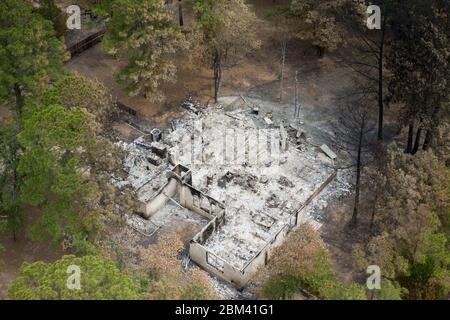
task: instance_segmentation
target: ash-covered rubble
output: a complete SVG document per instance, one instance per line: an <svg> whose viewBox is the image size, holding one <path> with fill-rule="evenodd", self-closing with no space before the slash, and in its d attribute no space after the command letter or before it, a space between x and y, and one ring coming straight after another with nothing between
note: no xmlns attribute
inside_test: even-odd
<svg viewBox="0 0 450 320"><path fill-rule="evenodd" d="M129 183L135 191L138 199L144 204L151 200L167 183L170 171L179 164L190 169L192 176L192 186L225 205L225 223L212 233L202 245L210 252L240 271L262 250L266 247L281 230L297 223L294 219L317 224L314 218L307 210L299 211L309 204L332 179L336 173L332 160L326 157L310 139L299 121L294 121L282 114L276 114L270 105L260 101L237 97L234 103L225 107L202 108L190 100L182 105L187 110L185 118L172 122L170 129L163 132L159 136L151 135L144 136L130 143L119 143L129 154L123 166L129 175L126 181L117 181L118 187ZM254 150L250 136L255 134L264 141L261 150ZM256 159L250 159L252 154Z"/></svg>

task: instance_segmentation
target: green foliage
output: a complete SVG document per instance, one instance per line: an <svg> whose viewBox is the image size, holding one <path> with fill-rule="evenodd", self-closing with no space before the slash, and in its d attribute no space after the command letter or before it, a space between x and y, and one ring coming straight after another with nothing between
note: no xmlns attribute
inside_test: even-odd
<svg viewBox="0 0 450 320"><path fill-rule="evenodd" d="M197 51L192 54L202 54L209 60L220 58L224 64L227 56L230 57L237 54L244 54L254 49L259 48L261 42L257 39L255 25L256 17L245 2L241 0L231 0L227 1L221 0L194 0L192 5L196 21L196 28L200 35L200 39L196 39L200 44L200 48L196 48Z"/></svg>
<svg viewBox="0 0 450 320"><path fill-rule="evenodd" d="M210 289L201 284L192 284L192 285L185 287L182 294L180 298L182 300L204 300L211 299L211 294Z"/></svg>
<svg viewBox="0 0 450 320"><path fill-rule="evenodd" d="M140 298L140 287L131 277L119 271L111 260L98 256L92 256L76 257L71 255L65 256L55 262L46 264L45 262L25 263L21 267L19 276L13 282L8 290L8 298L16 300L117 300L132 300ZM67 288L67 282L70 275L67 270L72 265L80 267L80 290Z"/></svg>
<svg viewBox="0 0 450 320"><path fill-rule="evenodd" d="M304 289L313 294L321 299L330 300L366 300L366 295L364 289L361 285L352 283L348 284L339 282L335 279L334 275L330 270L330 273L326 274L307 273L300 278L291 274L277 275L267 281L262 288L262 293L264 297L271 299L283 299L292 298L300 289Z"/></svg>
<svg viewBox="0 0 450 320"><path fill-rule="evenodd" d="M47 85L50 80L58 76L64 59L64 44L55 37L55 32L50 21L46 20L32 10L31 1L21 0L1 0L0 5L0 99L10 99L15 97L17 110L20 114L24 101L24 95L37 94Z"/></svg>
<svg viewBox="0 0 450 320"><path fill-rule="evenodd" d="M78 256L92 255L96 255L100 254L100 251L98 247L93 243L85 239L76 237L72 239L72 253Z"/></svg>
<svg viewBox="0 0 450 320"><path fill-rule="evenodd" d="M369 292L372 300L401 300L403 296L409 292L405 288L401 287L397 282L389 280L384 277L382 277L380 285L380 289L375 289Z"/></svg>
<svg viewBox="0 0 450 320"><path fill-rule="evenodd" d="M82 168L80 164L82 149L87 147L91 138L87 127L84 113L78 109L67 111L60 105L51 105L47 107L34 108L26 110L22 130L19 135L19 140L24 149L18 168L19 173L24 177L22 188L22 200L30 205L43 207L44 211L40 220L32 229L32 236L37 239L48 237L56 243L68 236L84 238L99 228L95 218L95 211L86 211L77 206L89 191L89 185L82 185Z"/></svg>
<svg viewBox="0 0 450 320"><path fill-rule="evenodd" d="M281 16L288 16L291 12L290 7L286 6L282 6L284 7L279 7L269 10L266 14L267 17L270 18L278 18Z"/></svg>
<svg viewBox="0 0 450 320"><path fill-rule="evenodd" d="M206 30L208 34L208 32L212 32L214 27L219 21L219 16L214 14L214 8L220 4L222 0L193 0L193 8L194 12L197 16L197 21L198 25L202 30ZM211 37L214 35L208 35Z"/></svg>
<svg viewBox="0 0 450 320"><path fill-rule="evenodd" d="M37 11L43 18L52 22L54 30L55 30L58 37L64 36L66 29L66 20L65 16L61 11L56 5L54 0L40 0L40 6Z"/></svg>
<svg viewBox="0 0 450 320"><path fill-rule="evenodd" d="M287 299L291 298L302 289L307 291L311 294L320 299L334 300L353 299L366 299L365 289L360 285L352 283L342 283L337 280L332 270L328 251L325 246L318 233L310 227L305 225L300 227L300 229L293 231L283 244L275 250L268 266L260 276L261 280L261 286L260 291L263 297L271 299Z"/></svg>
<svg viewBox="0 0 450 320"><path fill-rule="evenodd" d="M389 147L385 167L382 171L381 187L383 191L378 204L374 224L375 236L371 237L364 254L361 248L357 249L359 257L362 257L360 264L362 271L367 265L374 264L379 265L385 277L392 279L392 285L404 297L411 299L440 299L444 297L448 287L450 256L448 249L449 245L445 223L450 201L448 190L449 177L447 168L439 162L434 153L422 151L413 156L404 153L396 148Z"/></svg>
<svg viewBox="0 0 450 320"><path fill-rule="evenodd" d="M78 109L85 110L94 116L95 121L103 125L109 124L114 112L115 104L113 99L104 85L97 81L89 79L77 74L68 74L56 82L45 91L41 98L41 104L46 105L58 104L69 110Z"/></svg>
<svg viewBox="0 0 450 320"><path fill-rule="evenodd" d="M70 195L70 187L74 188L75 180L74 172L78 161L69 155L75 152L77 147L83 145L84 135L83 125L84 119L83 113L79 110L69 111L65 111L63 107L59 105L51 105L46 107L27 110L24 121L23 128L19 135L19 140L25 151L21 158L19 169L20 173L26 177L24 184L24 199L32 205L41 205L55 182L55 190L60 186L68 186L68 189L62 190L58 190L63 194ZM66 154L62 154L65 150Z"/></svg>
<svg viewBox="0 0 450 320"><path fill-rule="evenodd" d="M4 263L2 259L0 259L0 272L1 272L4 265ZM5 248L1 243L0 245L0 253L2 253L5 249Z"/></svg>
<svg viewBox="0 0 450 320"><path fill-rule="evenodd" d="M424 143L425 150L430 147L438 149L446 147L436 145L439 127L448 119L448 102L450 98L450 50L450 37L448 16L440 14L438 8L445 5L436 1L420 0L415 0L413 6L408 2L399 1L395 11L397 16L392 28L390 46L387 57L387 66L390 72L389 90L393 100L401 102L400 122L413 128L415 124L423 131L427 130L427 136Z"/></svg>
<svg viewBox="0 0 450 320"><path fill-rule="evenodd" d="M192 5L196 22L192 34L192 59L198 63L211 65L214 72L214 94L215 102L217 102L219 97L223 79L223 71L226 66L236 64L238 60L248 53L260 47L260 42L257 37L256 28L256 16L244 0L194 0Z"/></svg>
<svg viewBox="0 0 450 320"><path fill-rule="evenodd" d="M342 7L350 1L344 0L292 0L289 10L278 11L279 15L283 16L289 20L297 22L293 26L293 31L296 36L302 39L309 40L316 46L320 48L326 48L334 51L343 40L343 30L342 26L337 20L337 9Z"/></svg>
<svg viewBox="0 0 450 320"><path fill-rule="evenodd" d="M274 275L266 280L261 289L261 292L264 297L272 300L289 298L293 296L298 292L301 287L301 282L299 278L295 276L287 274L282 275Z"/></svg>
<svg viewBox="0 0 450 320"><path fill-rule="evenodd" d="M102 44L108 53L121 56L127 59L127 64L117 75L118 80L126 84L128 93L133 96L140 94L153 101L162 101L165 97L159 89L162 82L174 82L176 78L176 68L172 60L175 53L188 47L181 29L174 22L174 18L161 0L117 0L114 4L112 17L108 25L108 30Z"/></svg>
<svg viewBox="0 0 450 320"><path fill-rule="evenodd" d="M435 214L432 218L434 221L431 227L425 231L424 238L417 249L414 261L410 264L409 273L407 276L400 277L400 281L409 289L409 297L415 299L445 299L450 286L447 280L450 276L450 253L448 249L450 244L445 234L440 232L440 223L438 218Z"/></svg>
<svg viewBox="0 0 450 320"><path fill-rule="evenodd" d="M15 233L23 225L24 217L22 209L25 205L35 206L42 213L39 221L31 227L30 234L33 239L51 239L53 246L60 244L72 247L77 254L96 254L96 248L92 243L101 228L99 216L119 209L121 201L126 195L116 195L109 181L110 173L118 167L120 152L116 153L112 143L99 134L101 127L96 121L101 121L105 127L111 116L114 105L113 100L104 87L98 83L76 75L67 75L45 91L38 103L30 102L17 118L9 124L0 127L0 165L1 174L0 179L0 207L7 217L0 227L4 231Z"/></svg>
<svg viewBox="0 0 450 320"><path fill-rule="evenodd" d="M17 139L17 135L19 128L18 124L14 121L9 121L11 122L3 123L0 127L0 206L1 210L0 211L6 214L6 220L0 221L0 232L5 232L12 233L15 240L17 231L23 226L25 218L23 210L21 206L20 192L21 186L21 178L18 172L20 146Z"/></svg>
<svg viewBox="0 0 450 320"><path fill-rule="evenodd" d="M328 300L366 300L366 295L364 289L361 285L350 283L341 283L337 281L328 260L328 253L325 251L319 251L312 257L314 267L304 272L298 270L294 270L290 273L279 274L269 278L267 282L263 285L262 290L263 296L270 299L284 299L293 297L300 289L304 289L321 299Z"/></svg>
<svg viewBox="0 0 450 320"><path fill-rule="evenodd" d="M78 0L75 2L79 5L81 9L85 9L90 10L96 15L98 15L102 17L106 17L111 15L113 5L116 0Z"/></svg>

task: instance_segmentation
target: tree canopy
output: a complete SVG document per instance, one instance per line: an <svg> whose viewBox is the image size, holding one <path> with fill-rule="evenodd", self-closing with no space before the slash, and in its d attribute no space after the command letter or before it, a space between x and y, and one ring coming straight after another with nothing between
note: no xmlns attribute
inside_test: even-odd
<svg viewBox="0 0 450 320"><path fill-rule="evenodd" d="M0 99L15 99L16 111L20 113L24 104L25 95L36 95L46 87L51 80L59 76L65 56L63 43L56 38L52 23L33 11L31 2L24 0L5 0L0 3Z"/></svg>
<svg viewBox="0 0 450 320"><path fill-rule="evenodd" d="M260 42L257 37L256 29L255 25L256 17L244 0L193 0L193 8L196 20L196 25L194 29L197 37L193 40L197 42L192 54L197 57L201 63L206 63L212 66L214 73L214 80L215 86L214 95L216 103L220 95L220 91L222 84L224 68L234 60L232 59L238 59L251 51L260 47Z"/></svg>
<svg viewBox="0 0 450 320"><path fill-rule="evenodd" d="M173 60L175 54L187 48L188 44L180 28L175 23L173 16L164 5L164 1L158 0L118 0L113 3L111 20L108 25L108 32L102 43L108 53L125 59L128 64L118 73L118 79L126 84L127 92L133 96L140 94L153 101L160 101L165 98L160 88L161 84L167 82L174 82L176 78L176 67Z"/></svg>
<svg viewBox="0 0 450 320"><path fill-rule="evenodd" d="M302 225L300 228L292 232L283 244L274 251L271 255L270 262L266 268L260 272L261 290L261 294L265 297L271 299L288 299L292 297L303 289L319 298L332 300L345 299L366 299L365 291L362 286L355 284L347 284L337 281L331 267L328 251L318 232L308 225Z"/></svg>
<svg viewBox="0 0 450 320"><path fill-rule="evenodd" d="M111 260L98 256L90 256L76 257L72 255L68 255L52 263L37 262L33 263L24 263L21 268L19 276L13 281L8 290L8 298L16 300L135 300L141 297L140 290L140 286L129 276L119 270ZM69 276L71 275L68 271L69 266L75 266L79 267L80 273L80 289L70 288L67 285Z"/></svg>
<svg viewBox="0 0 450 320"><path fill-rule="evenodd" d="M103 126L109 125L116 111L115 106L115 102L108 90L103 84L96 80L92 80L77 74L71 73L66 75L53 84L45 91L40 99L40 104L47 105L57 104L63 106L68 110L80 109L88 112L94 116L94 120Z"/></svg>

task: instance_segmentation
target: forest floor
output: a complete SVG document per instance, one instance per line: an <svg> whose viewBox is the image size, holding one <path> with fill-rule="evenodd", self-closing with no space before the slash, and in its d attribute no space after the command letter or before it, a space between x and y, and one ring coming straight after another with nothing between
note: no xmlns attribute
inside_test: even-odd
<svg viewBox="0 0 450 320"><path fill-rule="evenodd" d="M50 243L47 241L33 241L29 239L28 233L29 227L39 220L40 212L36 209L29 208L26 210L27 218L25 228L16 235L16 241L11 234L0 234L0 243L5 247L4 251L0 253L0 299L5 298L8 285L15 279L19 272L21 265L25 262L29 262L29 263L37 261L51 262L60 258L64 253L62 249L50 249Z"/></svg>
<svg viewBox="0 0 450 320"><path fill-rule="evenodd" d="M159 126L165 126L170 120L181 116L184 111L179 105L189 94L202 103L207 104L212 101L213 91L212 70L206 67L189 66L188 57L182 56L178 58L178 81L173 84L166 84L160 89L167 95L164 103L153 103L141 97L128 97L121 86L115 80L114 75L123 64L104 54L99 44L68 61L67 67L72 70L88 77L98 79L107 87L118 100L136 110L153 124ZM340 98L344 96L354 83L352 78L353 74L347 69L342 68L333 58L331 53L320 59L316 56L314 48L304 41L293 40L288 43L285 72L283 103L293 102L294 83L293 79L296 70L299 76L301 104L316 121L328 122L338 117L337 105ZM251 0L258 17L257 28L262 44L261 48L241 60L237 66L225 71L222 96L246 95L278 103L280 95L280 71L281 49L280 38L273 24L266 19L266 12L274 6L273 0ZM351 251L352 244L362 241L355 232L349 234L344 227L350 216L352 195L329 205L324 211L328 216L322 228L324 239L330 249L336 273L339 279L345 281L355 280ZM4 296L6 287L17 274L20 266L25 261L29 262L38 260L51 261L58 259L64 253L60 250L50 251L46 242L32 242L22 234L16 242L12 241L10 236L0 236L0 242L6 247L6 251L0 254L0 258L4 263L0 276L0 299ZM30 211L31 221L37 217L37 212ZM129 129L118 124L114 127L125 131ZM390 131L391 137L394 131L388 124ZM276 3L281 4L289 2L283 0Z"/></svg>

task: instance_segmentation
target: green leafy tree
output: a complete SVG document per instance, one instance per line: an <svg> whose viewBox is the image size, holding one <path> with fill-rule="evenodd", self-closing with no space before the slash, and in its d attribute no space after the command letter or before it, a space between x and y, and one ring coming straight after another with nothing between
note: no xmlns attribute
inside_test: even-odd
<svg viewBox="0 0 450 320"><path fill-rule="evenodd" d="M409 299L445 299L450 288L448 281L450 274L449 266L450 262L449 242L446 234L441 231L441 223L435 214L431 220L431 225L425 230L421 243L419 243L409 269L409 273L405 276L399 279L409 290Z"/></svg>
<svg viewBox="0 0 450 320"><path fill-rule="evenodd" d="M449 8L448 2L420 0L405 2L398 15L398 20L392 33L393 39L388 58L388 64L392 74L392 78L390 82L390 90L393 99L403 104L401 112L401 124L408 126L408 134L406 153L416 154L420 148L424 133L423 149L427 150L432 146L436 146L436 140L438 136L438 129L444 119L448 118L448 109L450 98L450 50L450 36L448 14L442 13L441 9Z"/></svg>
<svg viewBox="0 0 450 320"><path fill-rule="evenodd" d="M65 16L55 3L55 0L41 0L40 5L37 11L41 16L47 20L51 21L53 23L53 27L58 37L64 36L66 29L66 20Z"/></svg>
<svg viewBox="0 0 450 320"><path fill-rule="evenodd" d="M86 123L86 116L79 108L68 112L61 105L51 105L46 107L28 109L25 114L22 130L19 135L19 141L24 149L19 162L18 171L24 178L22 185L21 199L26 203L44 208L44 212L38 224L33 227L33 234L36 238L49 237L56 242L61 241L66 234L73 235L84 235L89 234L95 230L97 226L95 215L96 211L81 210L82 199L88 196L90 188L89 183L84 184L82 178L84 169L81 165L81 160L83 149L89 146L90 140L94 138Z"/></svg>
<svg viewBox="0 0 450 320"><path fill-rule="evenodd" d="M174 55L182 50L186 49L188 44L180 28L175 24L173 16L161 0L119 0L113 3L113 12L111 20L108 24L108 31L103 41L103 45L107 52L126 59L127 64L118 74L118 81L126 83L128 93L133 96L140 94L153 101L160 101L164 99L164 95L159 89L163 82L176 82L176 67L173 61Z"/></svg>
<svg viewBox="0 0 450 320"><path fill-rule="evenodd" d="M366 248L359 247L355 249L361 269L365 269L368 265L373 264L380 266L384 277L390 280L395 287L400 286L407 289L401 295L411 299L442 299L448 289L449 261L447 230L448 226L446 222L450 200L448 190L449 178L448 171L431 152L421 151L414 157L390 146L385 166L382 171L381 186L382 193L378 200L374 222L374 234L369 240Z"/></svg>
<svg viewBox="0 0 450 320"><path fill-rule="evenodd" d="M80 109L85 110L94 116L94 120L105 127L109 125L115 113L115 102L105 86L96 80L92 80L77 74L68 74L56 82L45 91L40 100L41 104L48 105L57 104L63 106L68 110Z"/></svg>
<svg viewBox="0 0 450 320"><path fill-rule="evenodd" d="M22 227L25 218L20 199L21 185L22 180L18 171L18 168L20 156L20 146L17 137L18 130L19 130L17 122L13 120L7 123L3 123L0 127L0 207L2 212L6 214L6 220L0 222L0 231L12 233L14 241L16 238L17 231Z"/></svg>
<svg viewBox="0 0 450 320"><path fill-rule="evenodd" d="M244 0L193 0L193 8L196 20L195 37L194 41L196 46L192 52L197 58L199 62L211 65L214 72L214 96L216 103L220 95L223 79L224 69L236 63L235 61L246 54L260 47L260 42L257 38L255 23L256 17Z"/></svg>
<svg viewBox="0 0 450 320"><path fill-rule="evenodd" d="M37 262L33 263L29 263L25 262L21 267L19 276L15 279L9 288L7 298L17 300L136 300L141 297L139 285L129 276L119 271L111 260L98 256L89 256L77 257L70 255L62 258L52 263ZM80 289L70 289L67 285L69 276L68 271L69 266L75 266L79 267L80 273Z"/></svg>
<svg viewBox="0 0 450 320"><path fill-rule="evenodd" d="M270 262L266 268L261 271L258 277L260 284L260 292L263 297L271 299L286 299L292 297L303 289L321 299L337 300L340 299L366 299L366 295L363 287L354 283L342 283L337 280L332 270L328 252L318 232L308 225L304 225L292 232L283 244L277 248L270 258Z"/></svg>
<svg viewBox="0 0 450 320"><path fill-rule="evenodd" d="M311 41L316 46L318 55L322 56L326 49L333 51L337 48L339 44L343 42L343 36L344 34L342 26L339 22L336 14L338 8L344 4L347 0L292 0L290 7L285 13L297 22L294 27L294 31L297 36L302 39Z"/></svg>
<svg viewBox="0 0 450 320"><path fill-rule="evenodd" d="M118 172L122 154L106 138L99 134L99 125L94 120L93 116L85 110L78 108L67 109L60 105L42 106L38 105L25 109L23 127L17 137L23 150L20 157L18 172L23 179L21 183L21 202L42 209L42 215L37 223L31 227L31 236L35 239L51 238L53 245L61 244L66 247L80 246L86 248L86 241L94 243L103 226L100 217L115 213L120 217L120 211L133 210L129 205L128 193L117 190L111 183L111 172Z"/></svg>
<svg viewBox="0 0 450 320"><path fill-rule="evenodd" d="M51 22L34 12L30 1L22 0L5 0L0 2L0 99L15 99L16 110L19 115L22 111L25 97L39 93L47 84L59 74L65 56L63 43L56 38Z"/></svg>

